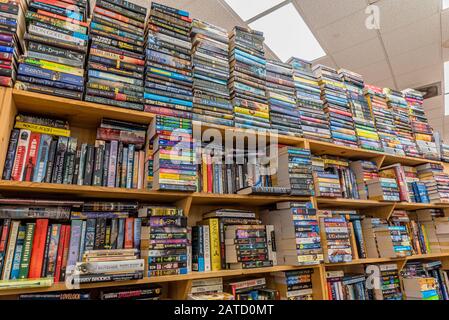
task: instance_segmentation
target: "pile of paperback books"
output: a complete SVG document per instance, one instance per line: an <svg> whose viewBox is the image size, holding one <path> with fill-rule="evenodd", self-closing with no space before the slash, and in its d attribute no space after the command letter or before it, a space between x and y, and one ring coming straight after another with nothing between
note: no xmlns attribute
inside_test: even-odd
<svg viewBox="0 0 449 320"><path fill-rule="evenodd" d="M189 17L189 13L184 11L162 5L152 2L149 20L146 30L146 52L145 91L144 95L145 101L145 111L153 113L190 119L193 104L192 91L191 48L192 46L190 36L192 20Z"/></svg>
<svg viewBox="0 0 449 320"><path fill-rule="evenodd" d="M229 85L234 111L234 117L235 127L252 129L257 128L270 128L269 111L268 102L266 96L266 62L264 54L264 37L262 32L250 30L240 27L235 27L230 39L230 55L231 77L229 81Z"/></svg>
<svg viewBox="0 0 449 320"><path fill-rule="evenodd" d="M198 20L194 20L192 26L192 31L191 35L193 46L192 51L194 100L193 119L208 123L214 123L229 126L233 126L233 109L230 100L229 90L227 85L229 77L229 64L228 53L229 41L227 31L213 25Z"/></svg>
<svg viewBox="0 0 449 320"><path fill-rule="evenodd" d="M88 1L84 0L61 2L57 1L33 0L29 3L26 15L27 24L25 38L26 43L24 54L19 61L18 76L14 88L81 100L83 95L84 87L84 64L88 45L87 24L87 17L89 10Z"/></svg>
<svg viewBox="0 0 449 320"><path fill-rule="evenodd" d="M0 3L0 86L4 86L11 87L16 78L17 66L17 59L21 53L22 45L21 41L23 34L24 11L27 2L19 0L5 0Z"/></svg>
<svg viewBox="0 0 449 320"><path fill-rule="evenodd" d="M143 35L147 8L138 6L125 0L97 0L94 10L89 34L91 43L88 65L88 80L85 99L87 101L111 105L129 109L142 110L143 106L144 40Z"/></svg>

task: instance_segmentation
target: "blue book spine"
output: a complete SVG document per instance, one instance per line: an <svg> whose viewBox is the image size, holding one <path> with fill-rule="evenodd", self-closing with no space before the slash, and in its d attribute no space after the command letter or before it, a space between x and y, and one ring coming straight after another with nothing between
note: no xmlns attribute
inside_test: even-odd
<svg viewBox="0 0 449 320"><path fill-rule="evenodd" d="M124 241L125 225L125 219L119 219L118 226L118 232L117 245L117 249L123 249L124 245Z"/></svg>
<svg viewBox="0 0 449 320"><path fill-rule="evenodd" d="M96 219L87 219L86 224L85 236L83 252L94 249L95 237L95 233Z"/></svg>
<svg viewBox="0 0 449 320"><path fill-rule="evenodd" d="M75 266L79 259L79 251L81 232L82 224L82 220L72 220L71 227L71 232L69 248L69 253L67 263L67 274L70 274L73 270Z"/></svg>
<svg viewBox="0 0 449 320"><path fill-rule="evenodd" d="M258 63L262 65L266 65L266 60L258 57L254 55L252 55L244 51L237 49L235 49L235 52L236 56L242 56L248 59Z"/></svg>
<svg viewBox="0 0 449 320"><path fill-rule="evenodd" d="M144 93L144 97L145 99L154 100L162 102L175 104L185 106L190 107L194 106L192 102L178 99L161 96L148 93Z"/></svg>
<svg viewBox="0 0 449 320"><path fill-rule="evenodd" d="M87 222L85 221L82 222L81 235L80 241L79 256L81 258L83 256L85 248L86 233L87 227Z"/></svg>
<svg viewBox="0 0 449 320"><path fill-rule="evenodd" d="M134 237L133 241L135 250L136 249L138 249L140 250L141 229L141 218L135 218L134 221L134 231L133 233Z"/></svg>
<svg viewBox="0 0 449 320"><path fill-rule="evenodd" d="M14 48L12 47L4 46L0 46L0 52L14 53L12 52L14 52Z"/></svg>
<svg viewBox="0 0 449 320"><path fill-rule="evenodd" d="M37 160L37 165L32 181L35 182L43 182L45 175L48 160L48 156L51 142L52 140L52 136L43 134L41 137L38 153Z"/></svg>
<svg viewBox="0 0 449 320"><path fill-rule="evenodd" d="M128 150L127 169L127 175L126 188L131 189L132 187L133 177L134 159L135 147L133 144L129 144L131 145L128 145Z"/></svg>
<svg viewBox="0 0 449 320"><path fill-rule="evenodd" d="M150 68L149 69L149 73L153 73L157 75L161 75L165 76L169 78L177 79L178 80L192 82L192 78L181 74L165 70L158 68L152 67Z"/></svg>
<svg viewBox="0 0 449 320"><path fill-rule="evenodd" d="M21 63L18 70L18 74L32 77L43 78L43 79L55 81L57 78L59 82L66 83L74 85L82 86L84 83L84 78L80 76L53 71L44 69L22 63Z"/></svg>
<svg viewBox="0 0 449 320"><path fill-rule="evenodd" d="M23 248L26 234L26 226L20 226L18 232L17 240L13 258L12 268L10 278L12 280L19 279L20 265Z"/></svg>

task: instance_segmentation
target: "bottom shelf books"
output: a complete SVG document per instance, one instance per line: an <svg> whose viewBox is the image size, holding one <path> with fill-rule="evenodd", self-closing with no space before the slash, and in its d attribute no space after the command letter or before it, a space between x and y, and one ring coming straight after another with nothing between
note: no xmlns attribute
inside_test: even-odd
<svg viewBox="0 0 449 320"><path fill-rule="evenodd" d="M282 272L275 272L270 274L273 278L274 287L279 291L280 295L280 299L285 300L313 300L313 294L312 275L314 271L313 269L305 269L301 270L298 270Z"/></svg>
<svg viewBox="0 0 449 320"><path fill-rule="evenodd" d="M405 300L440 300L437 292L437 284L435 278L428 278L414 277L412 278L404 278L402 282L403 282Z"/></svg>
<svg viewBox="0 0 449 320"><path fill-rule="evenodd" d="M234 300L234 296L231 294L223 291L223 280L221 277L218 278L202 279L192 280L192 287L188 296L188 300Z"/></svg>
<svg viewBox="0 0 449 320"><path fill-rule="evenodd" d="M225 285L226 291L230 293L234 296L235 300L279 300L279 293L277 290L268 288L266 278L262 277L264 278L259 278L234 282L230 282Z"/></svg>
<svg viewBox="0 0 449 320"><path fill-rule="evenodd" d="M373 300L366 286L367 280L365 274L347 274L343 271L327 271L326 275L328 294L328 300Z"/></svg>

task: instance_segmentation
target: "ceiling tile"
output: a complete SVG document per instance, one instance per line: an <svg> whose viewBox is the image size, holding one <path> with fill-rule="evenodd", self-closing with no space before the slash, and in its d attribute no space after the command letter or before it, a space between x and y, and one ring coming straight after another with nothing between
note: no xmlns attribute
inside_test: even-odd
<svg viewBox="0 0 449 320"><path fill-rule="evenodd" d="M338 65L342 67L350 70L370 65L385 59L385 55L380 41L377 37L370 40L364 42L351 48L340 51L336 53L332 53L332 56Z"/></svg>
<svg viewBox="0 0 449 320"><path fill-rule="evenodd" d="M440 12L441 4L441 0L381 0L375 3L380 9L380 32L385 33L401 27L413 24L420 20L436 14Z"/></svg>
<svg viewBox="0 0 449 320"><path fill-rule="evenodd" d="M398 75L404 74L419 69L439 63L442 63L441 54L441 46L438 42L434 44L430 45L392 57L390 57L390 61L392 66L393 72Z"/></svg>
<svg viewBox="0 0 449 320"><path fill-rule="evenodd" d="M343 50L348 49L368 40L377 37L377 33L376 30L366 28L365 25L366 15L364 10L352 14L345 18L319 29L315 29L315 33L323 46L329 52L337 52Z"/></svg>
<svg viewBox="0 0 449 320"><path fill-rule="evenodd" d="M416 22L410 25L399 28L387 33L383 33L381 37L384 43L387 53L390 57L399 55L412 50L428 45L441 42L440 23L440 15L436 14Z"/></svg>
<svg viewBox="0 0 449 320"><path fill-rule="evenodd" d="M371 84L388 79L392 78L388 64L386 60L382 60L377 62L370 65L358 68L351 70L362 75L366 83Z"/></svg>
<svg viewBox="0 0 449 320"><path fill-rule="evenodd" d="M395 76L399 87L403 89L408 88L415 88L426 85L434 83L439 82L443 79L443 65L440 63L434 65L415 70L401 75Z"/></svg>
<svg viewBox="0 0 449 320"><path fill-rule="evenodd" d="M380 80L371 82L365 81L366 84L370 84L378 87L385 88L395 88L395 84L393 78L387 78L389 79Z"/></svg>
<svg viewBox="0 0 449 320"><path fill-rule="evenodd" d="M313 61L313 64L314 66L319 64L327 66L332 68L337 69L339 68L333 61L330 56L324 56L326 57L319 58Z"/></svg>
<svg viewBox="0 0 449 320"><path fill-rule="evenodd" d="M367 4L365 0L346 0L342 1L330 0L295 0L303 12L302 13L307 17L307 21L312 28L321 28L328 25L356 12L366 8Z"/></svg>

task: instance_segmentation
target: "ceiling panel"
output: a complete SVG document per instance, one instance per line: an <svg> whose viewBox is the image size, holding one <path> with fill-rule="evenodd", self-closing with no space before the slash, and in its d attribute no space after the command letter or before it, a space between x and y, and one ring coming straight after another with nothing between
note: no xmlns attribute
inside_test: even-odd
<svg viewBox="0 0 449 320"><path fill-rule="evenodd" d="M365 66L358 68L354 68L352 71L356 72L363 75L365 82L369 84L373 84L378 82L392 78L389 67L387 62L388 61L384 59L373 64Z"/></svg>
<svg viewBox="0 0 449 320"><path fill-rule="evenodd" d="M332 56L338 65L342 67L350 70L355 69L376 63L385 59L386 58L380 41L377 37L350 48L332 54Z"/></svg>
<svg viewBox="0 0 449 320"><path fill-rule="evenodd" d="M405 88L409 87L414 88L438 82L440 82L443 77L443 67L441 63L437 63L437 64L420 69L414 70L408 73L403 74L396 77L399 88Z"/></svg>
<svg viewBox="0 0 449 320"><path fill-rule="evenodd" d="M327 56L314 60L313 64L316 65L320 64L323 65L328 66L332 68L337 69L340 67L338 66L337 66L329 56Z"/></svg>
<svg viewBox="0 0 449 320"><path fill-rule="evenodd" d="M390 32L382 34L382 37L388 56L396 56L421 47L441 42L440 23L440 15L436 14L415 22L413 24L398 28Z"/></svg>
<svg viewBox="0 0 449 320"><path fill-rule="evenodd" d="M381 0L375 3L380 9L380 33L386 33L398 28L416 23L416 22L425 18L431 16L440 12L441 4L441 0Z"/></svg>
<svg viewBox="0 0 449 320"><path fill-rule="evenodd" d="M365 26L366 15L364 11L359 11L345 18L319 29L316 29L315 32L324 46L328 51L327 53L332 53L348 49L373 38L377 37L377 33L376 30L368 29Z"/></svg>
<svg viewBox="0 0 449 320"><path fill-rule="evenodd" d="M365 82L366 84L370 84L378 87L385 88L395 88L395 84L393 78L389 78L387 79L381 80L370 82L369 83L366 79Z"/></svg>
<svg viewBox="0 0 449 320"><path fill-rule="evenodd" d="M399 55L390 58L391 65L394 73L398 75L404 74L419 69L437 64L442 62L441 57L441 45L438 43L436 43L431 45L419 48L415 50Z"/></svg>
<svg viewBox="0 0 449 320"><path fill-rule="evenodd" d="M311 27L316 29L324 27L330 24L348 16L356 12L366 8L367 5L365 0L346 0L342 1L330 0L295 0L306 16Z"/></svg>

